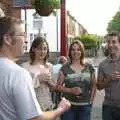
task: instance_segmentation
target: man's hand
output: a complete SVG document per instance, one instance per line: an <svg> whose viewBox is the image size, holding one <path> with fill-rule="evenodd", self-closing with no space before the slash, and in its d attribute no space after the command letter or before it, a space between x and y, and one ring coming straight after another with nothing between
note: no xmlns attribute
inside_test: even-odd
<svg viewBox="0 0 120 120"><path fill-rule="evenodd" d="M70 102L64 98L63 97L57 109L53 110L54 111L50 111L42 112L43 113L39 116L35 117L29 120L56 120L57 118L58 117L63 113L68 110L71 106Z"/></svg>
<svg viewBox="0 0 120 120"><path fill-rule="evenodd" d="M113 73L112 72L112 77L111 75L112 80L120 80L120 72L116 71Z"/></svg>
<svg viewBox="0 0 120 120"><path fill-rule="evenodd" d="M58 106L57 110L59 113L60 114L61 114L68 110L71 106L70 102L66 99L64 98L62 98L62 99Z"/></svg>

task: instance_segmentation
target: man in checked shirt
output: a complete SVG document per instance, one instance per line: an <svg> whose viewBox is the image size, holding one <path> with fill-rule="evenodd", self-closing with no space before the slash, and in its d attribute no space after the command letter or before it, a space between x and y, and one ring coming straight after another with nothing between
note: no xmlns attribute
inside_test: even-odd
<svg viewBox="0 0 120 120"><path fill-rule="evenodd" d="M105 89L105 95L103 104L102 113L103 120L120 120L120 37L118 33L111 33L106 35L106 39L107 43L108 51L109 54L107 58L100 63L98 71L98 77L97 88L100 90Z"/></svg>

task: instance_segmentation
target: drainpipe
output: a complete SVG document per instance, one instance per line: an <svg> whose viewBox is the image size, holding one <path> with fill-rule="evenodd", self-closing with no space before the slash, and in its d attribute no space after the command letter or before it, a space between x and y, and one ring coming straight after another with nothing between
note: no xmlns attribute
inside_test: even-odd
<svg viewBox="0 0 120 120"><path fill-rule="evenodd" d="M61 31L60 29L61 34L61 38L60 47L60 55L62 56L66 56L67 54L67 43L66 39L67 41L66 37L67 39L66 34L66 0L61 0L61 10L60 14L61 18L61 29L60 27Z"/></svg>

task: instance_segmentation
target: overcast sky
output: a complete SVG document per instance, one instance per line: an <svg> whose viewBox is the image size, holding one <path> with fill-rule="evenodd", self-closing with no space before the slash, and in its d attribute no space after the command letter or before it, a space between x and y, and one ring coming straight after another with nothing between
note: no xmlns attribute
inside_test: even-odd
<svg viewBox="0 0 120 120"><path fill-rule="evenodd" d="M75 16L75 17L88 31L90 33L102 35L106 34L106 30L107 26L108 23L119 9L120 7L120 0L66 0L67 9L68 9L73 16Z"/></svg>

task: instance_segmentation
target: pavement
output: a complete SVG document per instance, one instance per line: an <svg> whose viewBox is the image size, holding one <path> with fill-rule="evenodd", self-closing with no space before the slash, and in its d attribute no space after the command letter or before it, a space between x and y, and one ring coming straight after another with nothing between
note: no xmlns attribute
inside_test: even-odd
<svg viewBox="0 0 120 120"><path fill-rule="evenodd" d="M91 120L102 120L102 105L104 98L104 90L98 91L97 89L96 97L95 98L95 102L94 100L92 111ZM96 57L90 58L86 58L86 61L90 63L94 66L96 72L96 76L97 78L97 73L98 67L100 62L105 59L105 58L101 49L98 51L98 55Z"/></svg>
<svg viewBox="0 0 120 120"><path fill-rule="evenodd" d="M104 90L100 91L97 91L95 101L94 100L92 111L91 120L102 120L102 103L104 99Z"/></svg>

